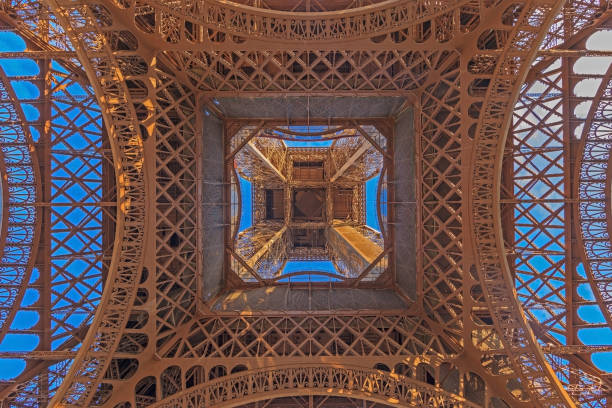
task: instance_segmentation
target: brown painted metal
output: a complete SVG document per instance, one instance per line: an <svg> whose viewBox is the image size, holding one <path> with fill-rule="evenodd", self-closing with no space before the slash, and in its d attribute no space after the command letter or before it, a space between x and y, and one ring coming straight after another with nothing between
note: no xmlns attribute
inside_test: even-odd
<svg viewBox="0 0 612 408"><path fill-rule="evenodd" d="M5 352L0 358L25 358L26 370L11 383L0 383L0 400L19 405L138 407L189 403L201 406L334 406L339 403L433 406L605 407L610 396L610 379L591 363L591 354L609 350L611 345L587 346L580 342L579 330L610 326L609 278L601 272L609 260L594 255L590 245L610 245L609 152L593 156L608 141L593 131L609 101L611 69L598 75L578 75L571 70L577 58L611 56L612 52L586 49L586 37L610 26L607 2L595 0L557 1L361 1L201 0L193 2L102 0L98 3L32 0L0 4L0 21L27 41L25 52L0 52L0 58L33 59L41 73L27 78L43 92L34 102L42 116L28 125L41 131L37 144L28 136L24 118L0 117L3 126L15 123L24 128L18 143L1 139L3 149L13 143L28 147L36 198L25 203L36 215L24 265L37 265L42 277L30 286L42 295L31 308L41 313L40 323L27 330L10 329L31 272L24 268L14 293L1 307L0 333L35 333L41 342L32 353ZM198 190L203 107L215 112L215 96L404 96L415 113L417 299L404 310L361 310L217 312L202 304L198 277L203 273L198 232L203 224ZM87 98L69 100L68 106L85 115L94 96L101 111L85 125L70 119L66 128L79 133L103 117L105 129L88 148L70 150L69 134L50 128L56 106L67 99L62 89L76 83L86 89ZM90 285L81 302L98 302L82 327L72 327L68 318L80 303L58 290L54 278L64 276L69 285L83 284L86 271L99 267L90 262L78 277L61 262L95 258L103 264L104 290ZM68 182L86 183L89 177L72 169L60 156L88 158L92 151L103 160L104 195L53 203L52 191L64 191L70 197ZM18 172L4 149L0 166L3 176L2 251L11 251L9 203ZM297 119L290 124L318 124L361 129L373 125L394 143L393 119L322 118ZM83 250L72 251L62 232L83 236L84 224L96 218L102 213L102 249L92 236ZM244 128L258 131L289 124L283 119L225 119L227 140ZM573 85L589 78L603 79L595 96L577 97ZM577 313L581 306L598 306L607 320L602 324L584 322ZM585 188L596 170L604 181L605 199ZM18 112L20 103L12 91L2 91L1 103ZM575 115L575 106L588 99L593 104L585 119ZM576 288L586 284L594 290L595 301L581 299ZM595 222L580 208L605 203ZM82 224L62 215L72 207L86 214ZM250 138L224 152L231 159ZM387 251L393 252L393 226L388 233ZM547 244L541 246L532 234L548 235ZM59 167L70 174L66 181L52 171ZM56 73L49 61L57 61L67 72ZM574 137L576 125L585 125L580 141ZM400 177L387 165L389 184ZM396 288L391 276L377 287ZM64 301L70 304L64 318L57 317ZM53 331L53 324L70 334L66 339ZM227 277L227 287L237 288L241 281ZM51 243L69 252L54 255ZM545 91L529 93L533 84L542 85ZM393 154L369 139L387 157ZM3 86L10 89L10 80L1 74ZM85 164L88 175L100 171ZM232 223L229 206L224 223ZM534 124L529 115L544 116ZM544 161L545 170L534 171Z"/></svg>

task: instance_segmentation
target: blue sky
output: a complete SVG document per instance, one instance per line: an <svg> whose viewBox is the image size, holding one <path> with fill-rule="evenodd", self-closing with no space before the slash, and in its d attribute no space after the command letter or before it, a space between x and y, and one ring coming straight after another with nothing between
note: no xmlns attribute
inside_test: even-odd
<svg viewBox="0 0 612 408"><path fill-rule="evenodd" d="M304 141L284 140L285 144L289 147L313 147L317 148L322 147L330 147L333 142L332 140L320 141Z"/></svg>
<svg viewBox="0 0 612 408"><path fill-rule="evenodd" d="M380 231L377 208L377 195L378 183L380 179L380 175L376 175L376 176L365 182L366 198L366 224L375 230Z"/></svg>
<svg viewBox="0 0 612 408"><path fill-rule="evenodd" d="M252 183L245 179L239 176L240 181L241 197L241 217L239 231L242 231L252 225Z"/></svg>
<svg viewBox="0 0 612 408"><path fill-rule="evenodd" d="M319 272L337 273L333 264L331 261L288 261L285 266L281 274L282 275L288 275L286 274L305 271L314 272L321 271ZM319 282L323 281L338 280L324 275L318 275L315 273L311 274L307 274L296 276L286 279L281 279L280 282L285 282L289 281L294 282Z"/></svg>

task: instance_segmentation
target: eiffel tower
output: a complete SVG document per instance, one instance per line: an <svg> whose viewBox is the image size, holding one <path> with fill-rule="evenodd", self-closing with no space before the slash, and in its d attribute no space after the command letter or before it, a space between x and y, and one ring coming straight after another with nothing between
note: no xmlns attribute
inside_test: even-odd
<svg viewBox="0 0 612 408"><path fill-rule="evenodd" d="M412 407L451 408L612 407L612 180L612 10L606 0L3 0L0 9L0 407L142 407L345 408Z"/></svg>

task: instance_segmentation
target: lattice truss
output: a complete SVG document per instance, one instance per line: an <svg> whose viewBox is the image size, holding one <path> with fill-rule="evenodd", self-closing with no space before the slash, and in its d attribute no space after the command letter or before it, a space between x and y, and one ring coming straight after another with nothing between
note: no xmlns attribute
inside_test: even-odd
<svg viewBox="0 0 612 408"><path fill-rule="evenodd" d="M297 2L292 17L280 12L280 0L248 2L251 7L211 0L190 2L126 1L91 3L23 0L2 2L1 22L25 40L26 51L0 53L1 58L20 58L39 67L34 75L0 71L0 137L2 184L2 264L0 270L0 364L10 358L26 361L25 371L0 385L0 398L9 406L274 406L334 406L339 397L360 401L360 406L501 407L608 406L610 379L590 362L592 353L610 350L609 345L586 346L577 334L584 329L610 326L609 149L610 72L576 73L573 66L581 57L610 55L586 50L587 36L608 26L609 13L604 1L462 1L442 2L395 0L378 4L337 0L328 7L347 10L341 14L300 14L302 10L321 11L323 2ZM415 108L418 223L417 297L414 309L275 313L237 315L216 313L199 304L196 276L202 272L198 251L198 152L201 141L203 108L213 96L234 95L404 95ZM26 334L36 336L37 344L27 351L5 349L7 337ZM582 306L597 307L605 319L600 323L588 323L578 315ZM40 91L35 97L20 97L13 81L27 81ZM584 79L597 81L595 94L579 95L573 89ZM23 311L38 313L38 322L25 329L17 323ZM38 110L39 118L27 118L28 103ZM591 288L592 298L582 298L580 287ZM584 115L577 107L590 102ZM27 302L33 290L38 300Z"/></svg>
<svg viewBox="0 0 612 408"><path fill-rule="evenodd" d="M3 15L2 21L9 32L18 32L28 51L9 53L11 58L0 73L3 90L2 159L8 182L3 191L3 233L4 249L2 261L2 291L11 295L2 298L3 321L0 327L0 340L9 345L2 355L8 365L25 365L23 373L2 387L2 399L14 404L44 404L53 394L68 367L75 350L85 336L101 297L103 276L110 260L116 205L112 165L108 144L104 135L100 110L84 73L74 56L52 54L53 47L41 39L46 36L54 36L50 27L16 29L14 16Z"/></svg>

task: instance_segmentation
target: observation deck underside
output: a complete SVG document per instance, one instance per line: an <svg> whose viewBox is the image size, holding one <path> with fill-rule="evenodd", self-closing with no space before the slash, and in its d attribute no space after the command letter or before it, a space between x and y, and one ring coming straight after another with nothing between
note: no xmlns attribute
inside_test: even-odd
<svg viewBox="0 0 612 408"><path fill-rule="evenodd" d="M415 192L413 111L404 97L358 97L287 96L283 97L215 97L203 116L202 163L202 262L201 286L204 311L264 311L409 310L416 297ZM387 202L394 197L401 197L400 203L392 208L402 214L398 220L387 210ZM404 254L400 260L395 257L395 235L398 228L402 237L401 248ZM377 181L372 190L366 194L365 182ZM375 222L377 230L365 224L368 217ZM321 272L321 262L328 262L331 268ZM250 227L246 229L238 217L248 220ZM253 192L241 192L248 186Z"/></svg>

